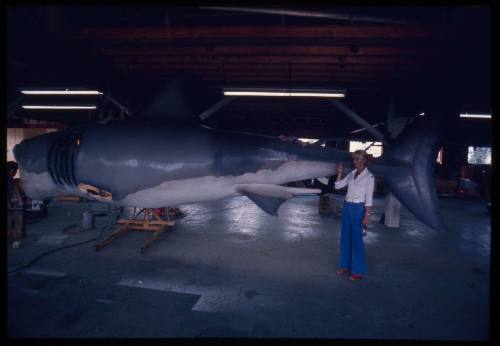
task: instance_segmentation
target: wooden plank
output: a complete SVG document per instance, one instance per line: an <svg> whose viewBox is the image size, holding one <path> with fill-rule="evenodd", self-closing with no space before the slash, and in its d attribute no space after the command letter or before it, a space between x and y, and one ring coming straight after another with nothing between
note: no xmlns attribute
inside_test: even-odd
<svg viewBox="0 0 500 346"><path fill-rule="evenodd" d="M280 83L297 82L328 83L335 82L335 86L343 86L344 84L348 84L352 87L359 86L359 83L368 86L392 85L412 84L416 81L402 76L393 78L381 77L376 79L372 78L368 80L365 76L338 78L340 77L332 75L310 76L306 75L302 76L297 76L293 75L289 76L277 76L255 75L249 75L245 76L241 75L226 76L220 75L206 75L200 74L199 77L203 80L208 82L225 84L226 83L269 82L269 84ZM166 73L158 73L148 72L150 73L141 72L139 73L127 73L131 76L139 76L142 78L146 78L163 80L170 74Z"/></svg>
<svg viewBox="0 0 500 346"><path fill-rule="evenodd" d="M115 64L131 64L135 63L142 64L151 64L158 63L169 64L173 63L184 64L188 63L195 64L203 63L210 64L307 64L342 64L347 65L351 64L355 65L360 64L365 65L369 64L382 65L418 65L426 63L430 64L440 60L440 57L431 58L427 57L373 56L344 56L298 55L294 56L282 55L251 56L237 55L215 56L192 55L170 56L151 56L113 56L112 59ZM445 60L452 64L453 60Z"/></svg>
<svg viewBox="0 0 500 346"><path fill-rule="evenodd" d="M208 71L200 70L195 72L200 76L230 77L235 76L237 77L242 76L261 76L282 77L286 78L290 76L294 76L301 77L299 76L316 77L333 76L337 78L404 78L421 77L423 73L418 73L418 71L292 71L288 72L283 70L279 71L258 71L260 70L250 71L245 70L237 71ZM146 73L152 73L157 72L162 73L162 70L150 69L139 69L137 70Z"/></svg>
<svg viewBox="0 0 500 346"><path fill-rule="evenodd" d="M66 195L68 196L60 196L56 197L57 200L62 201L70 201L77 202L81 200L81 197L77 196L72 196Z"/></svg>
<svg viewBox="0 0 500 346"><path fill-rule="evenodd" d="M105 246L107 245L120 236L130 231L130 228L126 225L119 227L104 239L98 243L95 247L95 251L99 251L100 250Z"/></svg>
<svg viewBox="0 0 500 346"><path fill-rule="evenodd" d="M132 230L136 231L151 232L155 232L162 228L164 228L167 226L152 226L139 225L135 226L127 226Z"/></svg>
<svg viewBox="0 0 500 346"><path fill-rule="evenodd" d="M359 88L364 86L367 88L383 85L391 86L392 85L408 85L417 83L422 79L418 76L410 78L407 76L400 76L390 77L386 76L370 77L363 76L353 77L340 77L332 74L330 75L313 76L307 75L300 76L294 75L289 76L279 75L215 75L199 74L200 80L210 83L218 83L224 86L230 85L234 87L240 84L244 86L249 83L257 83L262 82L271 86L282 85L288 85L292 82L297 83L306 83L325 84L327 88L333 86L347 88ZM146 78L158 81L164 80L170 75L167 73L127 73L130 77Z"/></svg>
<svg viewBox="0 0 500 346"><path fill-rule="evenodd" d="M166 227L163 227L157 230L146 239L143 245L140 249L139 252L141 253L148 247L156 240L166 231Z"/></svg>
<svg viewBox="0 0 500 346"><path fill-rule="evenodd" d="M144 224L144 220L134 220L124 219L120 219L116 222L120 224L138 225L142 225ZM173 221L166 221L162 220L160 221L149 221L148 224L151 225L168 225L170 226L176 223Z"/></svg>
<svg viewBox="0 0 500 346"><path fill-rule="evenodd" d="M249 46L225 45L216 46L210 45L192 45L180 47L178 46L166 47L163 45L149 45L146 47L124 47L110 48L106 46L99 48L99 52L108 56L150 56L201 55L205 56L230 55L251 55L249 56L268 55L324 55L328 56L335 55L358 56L430 56L442 53L444 46L424 44L417 46L360 45L351 44L353 45L314 45L306 46L302 45L298 46L292 45L271 46L253 45Z"/></svg>
<svg viewBox="0 0 500 346"><path fill-rule="evenodd" d="M198 39L207 38L238 38L242 39L251 38L314 38L318 37L339 38L348 38L352 39L367 38L399 39L422 38L432 39L457 36L468 32L472 35L470 31L459 30L451 26L416 24L406 24L404 25L358 25L354 26L340 25L300 26L235 26L229 27L212 26L178 27L104 28L85 28L76 33L60 35L62 39L83 38L97 40L162 40L194 38Z"/></svg>
<svg viewBox="0 0 500 346"><path fill-rule="evenodd" d="M119 62L115 64L118 68L134 70L141 69L162 69L171 70L178 69L201 70L222 72L223 71L305 71L315 71L328 72L339 71L343 72L368 71L386 71L390 72L417 71L423 71L425 66L419 65L402 65L380 64L347 64L338 62L332 63L308 64L262 64L240 63L219 63L185 63L181 62L171 63L165 63L161 62L149 63L138 62L130 63Z"/></svg>
<svg viewBox="0 0 500 346"><path fill-rule="evenodd" d="M144 208L139 212L144 212L144 220L132 219L119 219L116 223L123 225L119 227L103 240L95 246L95 250L98 251L121 235L122 235L130 231L153 232L151 236L147 238L144 244L139 251L142 253L146 247L147 247L162 234L165 232L168 226L172 226L176 223L173 221L164 221L155 214L151 208ZM151 213L157 219L152 221L150 219ZM137 216L136 213L137 208L134 208L134 216Z"/></svg>

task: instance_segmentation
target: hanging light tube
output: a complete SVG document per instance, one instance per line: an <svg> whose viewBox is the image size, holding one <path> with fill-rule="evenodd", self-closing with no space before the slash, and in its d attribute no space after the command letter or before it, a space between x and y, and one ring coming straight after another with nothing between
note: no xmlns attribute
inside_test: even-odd
<svg viewBox="0 0 500 346"><path fill-rule="evenodd" d="M102 95L103 93L99 91L95 90L72 90L66 89L64 90L21 90L21 93L27 95Z"/></svg>
<svg viewBox="0 0 500 346"><path fill-rule="evenodd" d="M467 118L484 119L491 119L491 114L474 114L462 113L461 115L460 113L460 118Z"/></svg>
<svg viewBox="0 0 500 346"><path fill-rule="evenodd" d="M226 96L261 96L265 97L269 96L274 97L311 97L334 98L340 98L345 97L345 91L315 90L274 89L224 89L223 93L225 97Z"/></svg>
<svg viewBox="0 0 500 346"><path fill-rule="evenodd" d="M98 108L94 105L84 106L68 106L48 105L23 105L22 107L23 109L50 110L87 110L96 109Z"/></svg>

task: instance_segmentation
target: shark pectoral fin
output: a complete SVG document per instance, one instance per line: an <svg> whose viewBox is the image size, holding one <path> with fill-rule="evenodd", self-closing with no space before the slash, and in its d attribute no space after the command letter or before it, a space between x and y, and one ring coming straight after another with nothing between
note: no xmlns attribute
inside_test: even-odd
<svg viewBox="0 0 500 346"><path fill-rule="evenodd" d="M287 199L276 197L271 197L263 196L247 192L245 195L261 209L270 215L274 216L278 216L277 211L282 203L286 201Z"/></svg>
<svg viewBox="0 0 500 346"><path fill-rule="evenodd" d="M236 191L246 196L261 209L272 216L277 216L277 211L282 203L293 197L293 194L287 191L287 188L278 185L266 184L241 184L234 187Z"/></svg>
<svg viewBox="0 0 500 346"><path fill-rule="evenodd" d="M299 188L288 187L270 184L242 184L235 186L236 191L246 196L260 208L267 213L273 216L277 216L277 211L282 203L296 195L313 194L321 193L321 190L317 189Z"/></svg>

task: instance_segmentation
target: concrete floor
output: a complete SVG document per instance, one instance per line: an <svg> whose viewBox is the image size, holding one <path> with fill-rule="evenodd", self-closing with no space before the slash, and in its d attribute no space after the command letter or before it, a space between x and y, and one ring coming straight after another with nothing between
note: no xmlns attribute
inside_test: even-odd
<svg viewBox="0 0 500 346"><path fill-rule="evenodd" d="M365 238L368 273L361 282L352 282L335 274L338 261L340 217L318 215L318 197L299 197L282 204L279 219L266 215L244 197L220 201L181 206L184 216L179 218L172 232L166 233L143 254L137 253L147 234L135 232L125 235L98 252L94 251L95 241L49 254L28 267L8 275L8 335L12 337L198 337L408 339L485 340L489 338L490 220L483 201L440 199L440 209L451 231L439 233L426 227L404 209L401 218L401 229L390 229L378 223L385 199L376 197L372 222ZM81 223L81 211L90 208L96 213L107 212L107 205L95 203L54 202L49 205L49 217L27 226L27 235L20 249L8 249L8 266L10 270L30 261L46 251L97 237L100 229L83 231L72 235L61 232L68 225ZM96 217L96 227L106 226L109 217Z"/></svg>

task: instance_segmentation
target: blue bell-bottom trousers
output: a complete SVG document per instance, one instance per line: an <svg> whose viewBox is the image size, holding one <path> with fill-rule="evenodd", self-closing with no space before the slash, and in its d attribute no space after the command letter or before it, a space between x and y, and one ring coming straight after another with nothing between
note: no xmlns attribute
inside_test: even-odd
<svg viewBox="0 0 500 346"><path fill-rule="evenodd" d="M360 275L366 273L365 252L362 231L362 221L365 211L364 203L357 203L345 202L343 209L342 223L340 245L340 268L349 269L351 273Z"/></svg>

